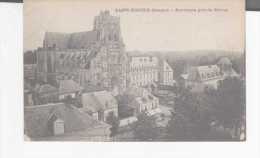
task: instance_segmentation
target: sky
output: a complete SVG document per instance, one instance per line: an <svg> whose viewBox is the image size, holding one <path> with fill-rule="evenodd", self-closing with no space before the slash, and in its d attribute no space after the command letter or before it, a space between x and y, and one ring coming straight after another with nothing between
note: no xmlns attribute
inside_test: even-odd
<svg viewBox="0 0 260 158"><path fill-rule="evenodd" d="M245 5L243 0L159 0L161 1L149 0L130 1L122 0L112 0L108 1L102 0L76 0L72 1L66 0L24 0L24 50L31 50L41 46L46 31L53 32L63 32L68 33L86 31L92 31L94 16L98 15L101 10L109 10L112 15L120 17L121 30L123 39L127 51L139 50L140 51L176 51L199 50L219 50L236 51L240 52L244 51L245 37L245 30L244 11ZM141 8L147 8L151 11L136 11ZM213 11L216 7L219 11ZM197 12L202 8L204 11ZM131 7L136 10L131 11ZM115 11L121 9L121 12Z"/></svg>

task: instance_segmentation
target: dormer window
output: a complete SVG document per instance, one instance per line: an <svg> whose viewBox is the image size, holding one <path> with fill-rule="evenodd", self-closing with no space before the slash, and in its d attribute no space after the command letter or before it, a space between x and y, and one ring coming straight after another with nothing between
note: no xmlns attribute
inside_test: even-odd
<svg viewBox="0 0 260 158"><path fill-rule="evenodd" d="M58 118L55 114L53 115L52 115L48 121L48 124L50 132L52 135L59 135L64 134L65 130L64 121L60 118Z"/></svg>

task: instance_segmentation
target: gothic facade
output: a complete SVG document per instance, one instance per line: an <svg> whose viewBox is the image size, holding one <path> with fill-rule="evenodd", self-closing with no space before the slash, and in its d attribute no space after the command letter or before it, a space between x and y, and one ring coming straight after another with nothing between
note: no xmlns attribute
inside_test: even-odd
<svg viewBox="0 0 260 158"><path fill-rule="evenodd" d="M93 30L91 31L75 33L62 33L46 32L43 43L43 47L37 50L37 74L38 80L42 80L51 84L59 83L60 80L72 79L84 87L89 85L99 87L106 89L111 89L115 88L120 92L125 90L129 85L144 86L160 83L160 84L172 86L175 82L173 79L173 70L166 61L156 56L147 54L131 55L126 53L124 44L122 39L120 25L120 21L119 17L111 16L107 10L95 17Z"/></svg>
<svg viewBox="0 0 260 158"><path fill-rule="evenodd" d="M94 27L92 31L67 34L63 33L46 32L43 43L43 48L37 49L37 66L38 78L46 82L51 82L54 80L58 81L67 78L75 80L83 86L89 84L106 88L111 88L115 86L120 87L119 89L125 89L127 82L127 67L128 63L123 41L121 36L120 23L119 17L111 16L108 11L104 11L94 18Z"/></svg>

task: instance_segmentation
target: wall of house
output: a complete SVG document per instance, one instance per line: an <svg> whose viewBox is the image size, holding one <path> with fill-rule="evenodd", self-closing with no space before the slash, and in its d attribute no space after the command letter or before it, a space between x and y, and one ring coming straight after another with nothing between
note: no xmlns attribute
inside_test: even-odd
<svg viewBox="0 0 260 158"><path fill-rule="evenodd" d="M167 62L166 60L162 59L161 60L160 58L158 67L159 71L159 83L163 85L169 86L173 86L175 83L174 79L173 78L173 72L174 72L172 68Z"/></svg>
<svg viewBox="0 0 260 158"><path fill-rule="evenodd" d="M118 118L118 109L116 108L110 108L112 109L108 109L104 111L104 120L106 123L108 116L109 118L110 113L112 112L116 118L117 116Z"/></svg>
<svg viewBox="0 0 260 158"><path fill-rule="evenodd" d="M155 100L151 101L147 101L147 103L138 103L134 106L137 107L138 110L136 112L138 113L136 114L141 113L147 111L149 111L155 109L159 107L159 103L157 99L157 101Z"/></svg>
<svg viewBox="0 0 260 158"><path fill-rule="evenodd" d="M59 95L59 100L62 100L68 97L70 97L74 99L75 97L76 99L76 93L65 93L67 94L63 94Z"/></svg>
<svg viewBox="0 0 260 158"><path fill-rule="evenodd" d="M65 130L64 131L65 124L64 126L64 121L57 119L59 120L54 121L53 124L53 134L55 135L59 135L64 134Z"/></svg>

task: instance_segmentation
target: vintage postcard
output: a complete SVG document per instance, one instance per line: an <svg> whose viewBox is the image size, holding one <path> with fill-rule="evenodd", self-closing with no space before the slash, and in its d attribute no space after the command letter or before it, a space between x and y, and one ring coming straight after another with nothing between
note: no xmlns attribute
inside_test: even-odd
<svg viewBox="0 0 260 158"><path fill-rule="evenodd" d="M245 0L163 0L159 1L151 0L132 1L122 0L25 0L24 5L24 139L28 141L109 141L113 142L122 141L132 142L155 141L246 141L245 72Z"/></svg>

